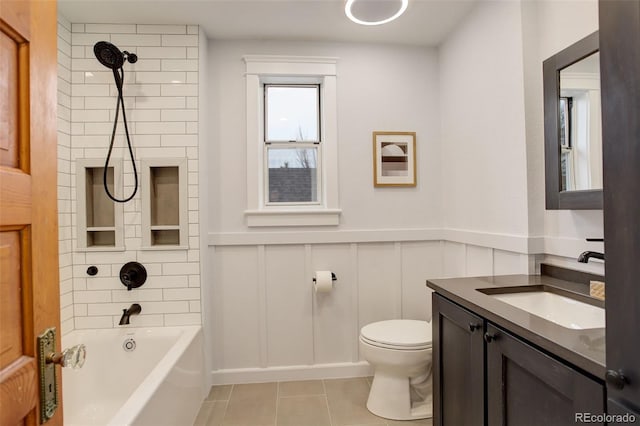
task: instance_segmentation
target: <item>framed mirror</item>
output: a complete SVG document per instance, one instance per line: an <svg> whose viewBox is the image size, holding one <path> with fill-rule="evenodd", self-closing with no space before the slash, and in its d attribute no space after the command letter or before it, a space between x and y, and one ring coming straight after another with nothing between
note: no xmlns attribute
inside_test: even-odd
<svg viewBox="0 0 640 426"><path fill-rule="evenodd" d="M543 62L545 159L545 194L547 210L570 209L602 209L603 204L602 183L602 143L599 53L599 33L595 32L558 53Z"/></svg>

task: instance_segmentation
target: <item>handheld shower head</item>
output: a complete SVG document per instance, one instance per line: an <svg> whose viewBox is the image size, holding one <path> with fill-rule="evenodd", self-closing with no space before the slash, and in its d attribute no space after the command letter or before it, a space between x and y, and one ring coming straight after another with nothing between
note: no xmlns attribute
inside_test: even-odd
<svg viewBox="0 0 640 426"><path fill-rule="evenodd" d="M99 62L106 67L111 69L116 70L122 67L124 63L124 54L114 45L106 41L98 41L94 46L94 53Z"/></svg>
<svg viewBox="0 0 640 426"><path fill-rule="evenodd" d="M105 162L104 173L104 188L108 197L115 202L119 202L123 203L131 200L136 194L138 187L138 178L133 151L129 134L125 110L123 94L124 77L125 75L123 67L125 60L132 64L138 61L137 54L124 51L120 51L116 46L109 42L105 41L99 41L94 46L94 53L98 61L104 66L112 70L116 87L118 91L118 96L116 106L114 123L109 148ZM115 139L120 107L122 110L122 115L126 137L134 175L134 189L131 195L124 199L118 199L112 195L107 185L107 171L109 167L109 163Z"/></svg>

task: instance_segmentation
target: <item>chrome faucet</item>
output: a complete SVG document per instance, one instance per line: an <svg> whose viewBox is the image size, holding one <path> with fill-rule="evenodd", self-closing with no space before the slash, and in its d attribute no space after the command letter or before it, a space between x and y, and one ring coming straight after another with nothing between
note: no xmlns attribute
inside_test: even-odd
<svg viewBox="0 0 640 426"><path fill-rule="evenodd" d="M582 253L578 257L577 261L581 263L588 263L589 259L592 258L599 259L604 261L605 257L604 253L597 252L591 251L586 251Z"/></svg>
<svg viewBox="0 0 640 426"><path fill-rule="evenodd" d="M140 305L136 303L134 303L127 309L123 309L123 313L119 323L119 325L126 325L130 324L130 316L132 315L136 315L140 314L142 309Z"/></svg>

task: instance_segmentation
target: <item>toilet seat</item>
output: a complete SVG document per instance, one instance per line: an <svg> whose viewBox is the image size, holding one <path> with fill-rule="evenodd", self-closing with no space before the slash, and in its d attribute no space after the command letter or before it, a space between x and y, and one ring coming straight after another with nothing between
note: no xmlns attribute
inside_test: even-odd
<svg viewBox="0 0 640 426"><path fill-rule="evenodd" d="M361 328L360 338L364 343L383 348L398 350L417 350L430 349L432 346L432 334L430 322L414 320L388 320L369 324Z"/></svg>

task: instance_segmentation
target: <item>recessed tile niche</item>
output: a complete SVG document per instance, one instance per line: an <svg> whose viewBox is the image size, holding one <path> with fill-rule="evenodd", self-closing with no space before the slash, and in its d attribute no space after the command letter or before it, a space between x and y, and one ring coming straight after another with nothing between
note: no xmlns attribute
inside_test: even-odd
<svg viewBox="0 0 640 426"><path fill-rule="evenodd" d="M142 163L142 242L143 248L188 248L187 239L187 178L186 159L144 159Z"/></svg>
<svg viewBox="0 0 640 426"><path fill-rule="evenodd" d="M77 248L89 250L123 250L123 234L122 205L109 199L104 188L104 159L79 159L77 163L77 198L78 202L77 217ZM122 184L121 177L121 161L114 160L110 164L107 173L107 185L114 196L120 197Z"/></svg>

